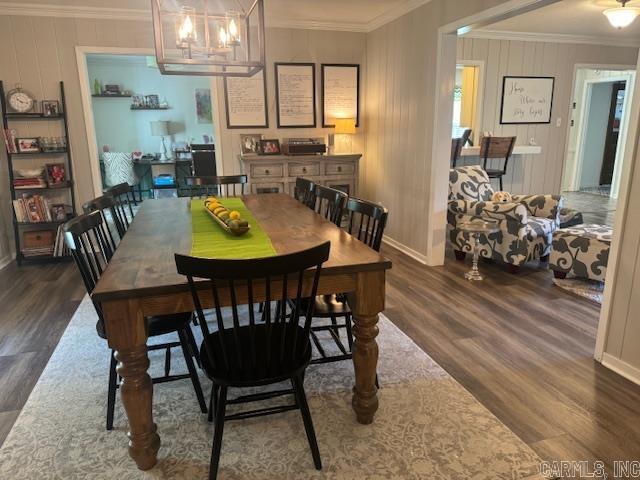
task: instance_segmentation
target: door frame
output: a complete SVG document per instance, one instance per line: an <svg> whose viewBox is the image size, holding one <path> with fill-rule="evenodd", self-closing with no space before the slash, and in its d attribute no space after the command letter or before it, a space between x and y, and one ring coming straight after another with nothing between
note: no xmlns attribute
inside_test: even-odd
<svg viewBox="0 0 640 480"><path fill-rule="evenodd" d="M573 163L566 172L563 166L563 178L560 184L572 191L579 189L579 182L582 171L582 161L578 162L584 149L586 126L593 84L600 83L608 83L618 81L625 81L627 86L627 99L624 106L623 117L624 121L619 138L626 138L628 128L630 107L635 93L634 81L636 66L628 65L580 64L576 64L573 73L572 91L574 96L579 98L585 108L581 109L580 116L575 127L579 129L576 139L576 148L573 159ZM629 73L610 77L586 80L582 91L576 95L577 77L579 70L590 70L629 71ZM613 198L617 197L620 181L621 169L619 160L624 160L624 153L627 143L623 143L622 151L616 152L616 166L618 166L614 171L611 194ZM566 162L569 154L571 135L572 131L570 126L566 132L564 160ZM568 119L572 118L572 111L570 107ZM569 181L567 185L564 177L568 177ZM578 99L573 97L574 102Z"/></svg>
<svg viewBox="0 0 640 480"><path fill-rule="evenodd" d="M76 46L75 49L79 80L83 114L89 153L90 167L93 191L96 197L104 194L103 190L99 159L99 149L97 142L92 106L92 98L87 61L87 55L92 54L155 56L155 50L147 48L103 47L89 46ZM219 174L223 175L223 157L220 125L220 121L214 121L214 143L216 151L216 167ZM215 81L216 77L211 77L210 83L212 110L217 113L218 109L218 89Z"/></svg>

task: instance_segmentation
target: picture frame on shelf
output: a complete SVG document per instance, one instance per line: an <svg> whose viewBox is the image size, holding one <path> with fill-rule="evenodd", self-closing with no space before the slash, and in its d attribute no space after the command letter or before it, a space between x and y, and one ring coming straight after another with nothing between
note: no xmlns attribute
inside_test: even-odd
<svg viewBox="0 0 640 480"><path fill-rule="evenodd" d="M240 134L241 148L241 154L243 155L258 154L259 152L260 142L263 138L262 134Z"/></svg>
<svg viewBox="0 0 640 480"><path fill-rule="evenodd" d="M281 154L280 143L278 139L261 139L259 142L259 155L277 155Z"/></svg>
<svg viewBox="0 0 640 480"><path fill-rule="evenodd" d="M17 153L36 153L41 151L39 140L37 137L23 137L16 139L17 149Z"/></svg>
<svg viewBox="0 0 640 480"><path fill-rule="evenodd" d="M46 163L47 181L50 188L60 187L66 185L66 167L65 163L51 163L47 164Z"/></svg>
<svg viewBox="0 0 640 480"><path fill-rule="evenodd" d="M60 104L58 100L42 100L41 104L42 110L42 115L45 117L55 117L60 115Z"/></svg>
<svg viewBox="0 0 640 480"><path fill-rule="evenodd" d="M63 204L55 204L51 206L51 216L54 222L55 221L65 221L67 217L66 208L67 207Z"/></svg>

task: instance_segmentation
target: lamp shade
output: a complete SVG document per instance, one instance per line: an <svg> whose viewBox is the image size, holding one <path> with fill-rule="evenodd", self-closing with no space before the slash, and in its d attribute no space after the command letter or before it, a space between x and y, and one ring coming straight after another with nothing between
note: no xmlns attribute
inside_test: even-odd
<svg viewBox="0 0 640 480"><path fill-rule="evenodd" d="M335 134L356 134L356 120L353 118L334 118L335 130Z"/></svg>
<svg viewBox="0 0 640 480"><path fill-rule="evenodd" d="M616 28L621 29L630 25L640 13L640 9L632 7L621 7L617 8L606 9L603 13L608 19L611 25Z"/></svg>
<svg viewBox="0 0 640 480"><path fill-rule="evenodd" d="M164 136L169 135L169 121L150 121L151 131L151 136Z"/></svg>

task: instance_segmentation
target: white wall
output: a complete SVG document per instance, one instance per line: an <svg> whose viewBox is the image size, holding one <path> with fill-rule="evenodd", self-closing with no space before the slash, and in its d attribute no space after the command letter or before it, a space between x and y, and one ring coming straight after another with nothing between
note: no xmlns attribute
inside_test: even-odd
<svg viewBox="0 0 640 480"><path fill-rule="evenodd" d="M535 42L462 37L458 39L457 61L472 60L485 62L485 73L484 92L480 99L483 104L481 123L481 131L491 131L495 135L517 135L517 144L528 144L531 137L542 149L542 155L513 156L504 179L506 190L516 193L560 193L561 188L567 130L570 124L571 103L573 99L572 88L575 64L634 65L638 52L638 48L585 45L564 43ZM502 78L507 75L555 76L551 124L525 125L503 125L499 124ZM575 99L578 105L582 99ZM560 119L560 127L555 123Z"/></svg>
<svg viewBox="0 0 640 480"><path fill-rule="evenodd" d="M190 138L195 139L195 143L202 143L204 134L213 137L214 131L212 123L198 123L195 102L195 89L211 89L208 77L162 76L156 66L148 67L145 56L135 56L127 57L108 55L88 55L87 62L90 84L93 88L94 80L98 79L103 86L107 84L119 84L123 90L129 90L138 95L158 94L161 102L166 101L170 108L164 111L144 110L130 110L131 98L114 98L93 97L92 102L97 144L100 152L105 144L113 151L128 152L139 150L149 154L159 152L160 139L150 135L150 122L157 120L170 120L171 141L186 141ZM167 148L171 146L169 138L166 139Z"/></svg>
<svg viewBox="0 0 640 480"><path fill-rule="evenodd" d="M602 165L610 107L612 88L612 83L596 83L591 86L591 92L588 110L588 116L585 133L584 150L582 156L582 160L580 182L579 188L592 187L597 187L599 184L600 172Z"/></svg>

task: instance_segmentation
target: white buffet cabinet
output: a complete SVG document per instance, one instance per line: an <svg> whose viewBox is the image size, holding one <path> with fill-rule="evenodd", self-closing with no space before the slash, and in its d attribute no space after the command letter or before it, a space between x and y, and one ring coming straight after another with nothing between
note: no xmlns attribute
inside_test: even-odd
<svg viewBox="0 0 640 480"><path fill-rule="evenodd" d="M303 177L319 184L328 186L342 190L353 196L357 194L358 184L358 164L362 154L338 154L336 155L244 155L240 157L243 171L248 177L248 192L253 193L287 193L293 196L296 177Z"/></svg>

